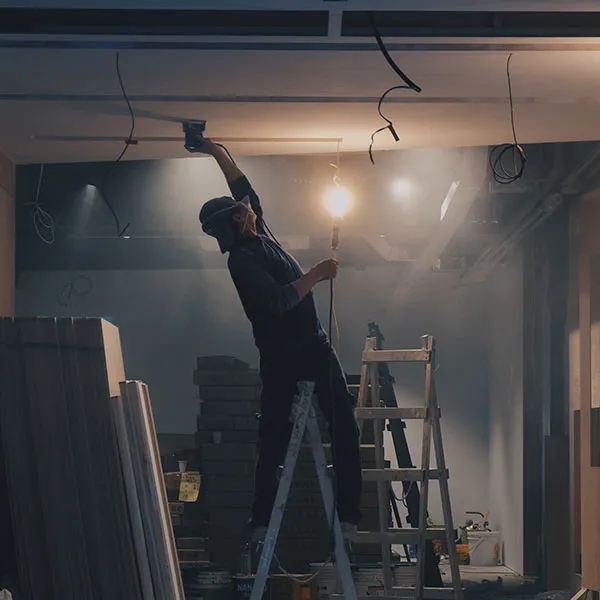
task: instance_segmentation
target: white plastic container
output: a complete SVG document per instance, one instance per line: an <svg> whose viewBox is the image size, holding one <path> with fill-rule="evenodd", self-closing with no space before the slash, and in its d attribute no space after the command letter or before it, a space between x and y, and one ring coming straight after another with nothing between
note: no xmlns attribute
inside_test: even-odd
<svg viewBox="0 0 600 600"><path fill-rule="evenodd" d="M500 533L495 531L468 531L468 541L470 560L470 566L489 567L501 565L503 561L502 545L501 540Z"/></svg>

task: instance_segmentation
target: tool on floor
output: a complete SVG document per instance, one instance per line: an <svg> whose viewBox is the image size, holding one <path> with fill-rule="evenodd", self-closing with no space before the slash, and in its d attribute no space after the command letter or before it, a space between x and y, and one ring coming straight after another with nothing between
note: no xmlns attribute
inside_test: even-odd
<svg viewBox="0 0 600 600"><path fill-rule="evenodd" d="M388 421L387 430L391 432L398 468L414 468L406 436L406 423L401 418ZM420 493L418 485L412 481L404 481L402 499L407 509L407 521L414 528L418 528L419 520ZM395 380L386 362L379 362L378 367L380 383L380 400L387 408L397 408L398 404L394 388ZM442 587L442 579L436 554L432 540L427 540L425 550L425 563L424 586L429 587ZM384 349L385 338L377 323L371 321L368 325L369 337L374 337L376 341L376 347L380 350ZM390 484L390 498L393 512L395 516L399 527L401 527L396 497ZM410 563L410 554L405 545L405 555Z"/></svg>
<svg viewBox="0 0 600 600"><path fill-rule="evenodd" d="M374 423L376 469L363 469L363 481L376 481L379 511L379 532L358 532L354 541L362 543L381 543L385 598L392 598L407 595L418 599L451 598L462 600L462 591L455 540L448 483L448 470L446 469L434 376L435 354L435 339L431 336L423 336L421 349L409 350L378 350L375 337L367 338L362 358L361 380L356 411L356 417L361 430L366 419ZM381 406L379 363L402 362L423 363L425 367L425 405L420 408L390 408ZM398 419L423 419L422 468L385 469L383 425L386 420L394 421ZM418 528L389 529L389 486L391 481L421 483ZM425 585L425 562L426 540L445 539L449 554L453 588L431 587ZM391 547L393 543L417 543L417 573L415 588L394 588L391 560ZM427 528L427 508L430 482L433 478L439 480L442 507L445 524L443 529ZM430 469L431 445L433 440L437 469ZM371 406L366 405L370 390Z"/></svg>
<svg viewBox="0 0 600 600"><path fill-rule="evenodd" d="M260 558L257 573L250 600L261 600L263 595L275 549L278 535L287 501L295 467L305 434L311 447L328 522L333 524L333 530L335 545L335 558L345 600L357 600L349 559L346 551L344 539L334 502L333 490L312 398L314 390L314 382L299 382L298 386L299 396L292 409L292 415L294 424L276 496Z"/></svg>

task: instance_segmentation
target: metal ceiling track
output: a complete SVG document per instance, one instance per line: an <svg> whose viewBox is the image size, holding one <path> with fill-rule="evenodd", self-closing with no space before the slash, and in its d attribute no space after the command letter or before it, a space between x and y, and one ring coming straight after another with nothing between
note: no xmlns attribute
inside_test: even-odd
<svg viewBox="0 0 600 600"><path fill-rule="evenodd" d="M428 11L410 10L386 11L342 10L340 28L332 30L329 10L225 10L0 8L0 48L15 48L137 50L173 49L182 50L249 50L378 51L373 39L372 17L382 37L387 38L389 51L532 51L599 50L600 44L593 38L600 38L600 12L582 11Z"/></svg>

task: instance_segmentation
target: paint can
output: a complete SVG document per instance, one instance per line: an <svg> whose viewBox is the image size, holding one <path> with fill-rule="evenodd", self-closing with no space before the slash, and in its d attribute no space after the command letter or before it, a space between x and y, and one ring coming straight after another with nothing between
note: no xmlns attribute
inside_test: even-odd
<svg viewBox="0 0 600 600"><path fill-rule="evenodd" d="M317 600L329 600L331 595L341 590L338 580L337 567L330 562L324 565L323 563L310 563L310 569L312 574L318 573L316 580L316 588Z"/></svg>
<svg viewBox="0 0 600 600"><path fill-rule="evenodd" d="M251 575L237 575L233 577L233 600L249 600L251 596L256 577ZM270 580L267 579L262 598L264 600L269 600L270 596Z"/></svg>
<svg viewBox="0 0 600 600"><path fill-rule="evenodd" d="M317 600L317 588L316 581L311 578L310 574L293 574L290 576L283 574L276 574L271 576L271 593L270 600Z"/></svg>
<svg viewBox="0 0 600 600"><path fill-rule="evenodd" d="M381 595L384 588L384 584L383 569L381 563L359 565L355 572L355 583L358 596ZM414 587L416 584L416 565L408 563L392 563L393 585L397 587Z"/></svg>
<svg viewBox="0 0 600 600"><path fill-rule="evenodd" d="M186 600L231 600L232 582L231 574L227 568L222 566L206 563L180 563L184 592Z"/></svg>

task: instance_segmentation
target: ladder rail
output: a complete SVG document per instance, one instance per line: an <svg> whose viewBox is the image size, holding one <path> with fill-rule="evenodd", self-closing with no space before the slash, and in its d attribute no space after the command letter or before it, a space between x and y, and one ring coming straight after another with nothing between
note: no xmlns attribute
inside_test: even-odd
<svg viewBox="0 0 600 600"><path fill-rule="evenodd" d="M341 527L334 502L335 500L331 481L327 473L328 467L312 400L314 389L314 382L303 381L298 383L299 393L298 401L293 405L290 419L294 422L281 476L258 566L256 577L252 589L250 600L262 600L276 546L279 531L286 506L296 463L305 435L310 443L328 520L334 524L335 554L345 600L357 600L356 591L353 581L350 562L346 550Z"/></svg>
<svg viewBox="0 0 600 600"><path fill-rule="evenodd" d="M426 541L427 515L429 488L429 474L431 458L432 418L431 412L432 368L432 361L425 366L425 392L424 399L426 412L426 416L423 422L423 433L422 444L421 467L424 471L424 475L420 490L419 523L418 527L420 534L417 549L417 575L416 582L417 598L423 598L424 588ZM432 351L433 340L430 336L423 337L423 347Z"/></svg>
<svg viewBox="0 0 600 600"><path fill-rule="evenodd" d="M262 600L263 595L275 549L276 543L292 481L294 470L303 440L307 422L309 416L308 403L311 402L315 384L306 383L299 389L300 395L294 420L294 424L290 438L282 472L265 539L261 553L258 568L251 595L250 600Z"/></svg>
<svg viewBox="0 0 600 600"><path fill-rule="evenodd" d="M442 509L446 533L446 540L450 561L451 574L454 590L454 600L463 600L462 584L460 572L458 564L458 555L454 537L454 529L449 489L448 474L446 467L439 415L437 408L437 396L434 379L432 382L432 397L433 427L433 441L437 467L442 475L439 480L441 496Z"/></svg>
<svg viewBox="0 0 600 600"><path fill-rule="evenodd" d="M389 529L388 507L390 506L389 501L388 482L378 479L377 484L378 512L380 533L386 533ZM385 593L390 595L393 582L391 567L391 546L388 540L383 539L383 535L381 542L383 573ZM379 419L373 419L374 436L375 444L375 461L377 469L385 469L385 463L383 429L383 422ZM378 381L379 377L378 365L375 362L369 365L370 370L371 388L371 402L374 407L379 407L380 402Z"/></svg>
<svg viewBox="0 0 600 600"><path fill-rule="evenodd" d="M346 600L357 600L356 591L351 573L351 564L345 548L345 542L335 504L335 500L331 478L328 474L328 467L314 408L311 403L310 413L307 424L307 437L312 447L316 470L325 508L328 524L333 523L333 529L335 548L335 558L339 573L344 596Z"/></svg>

